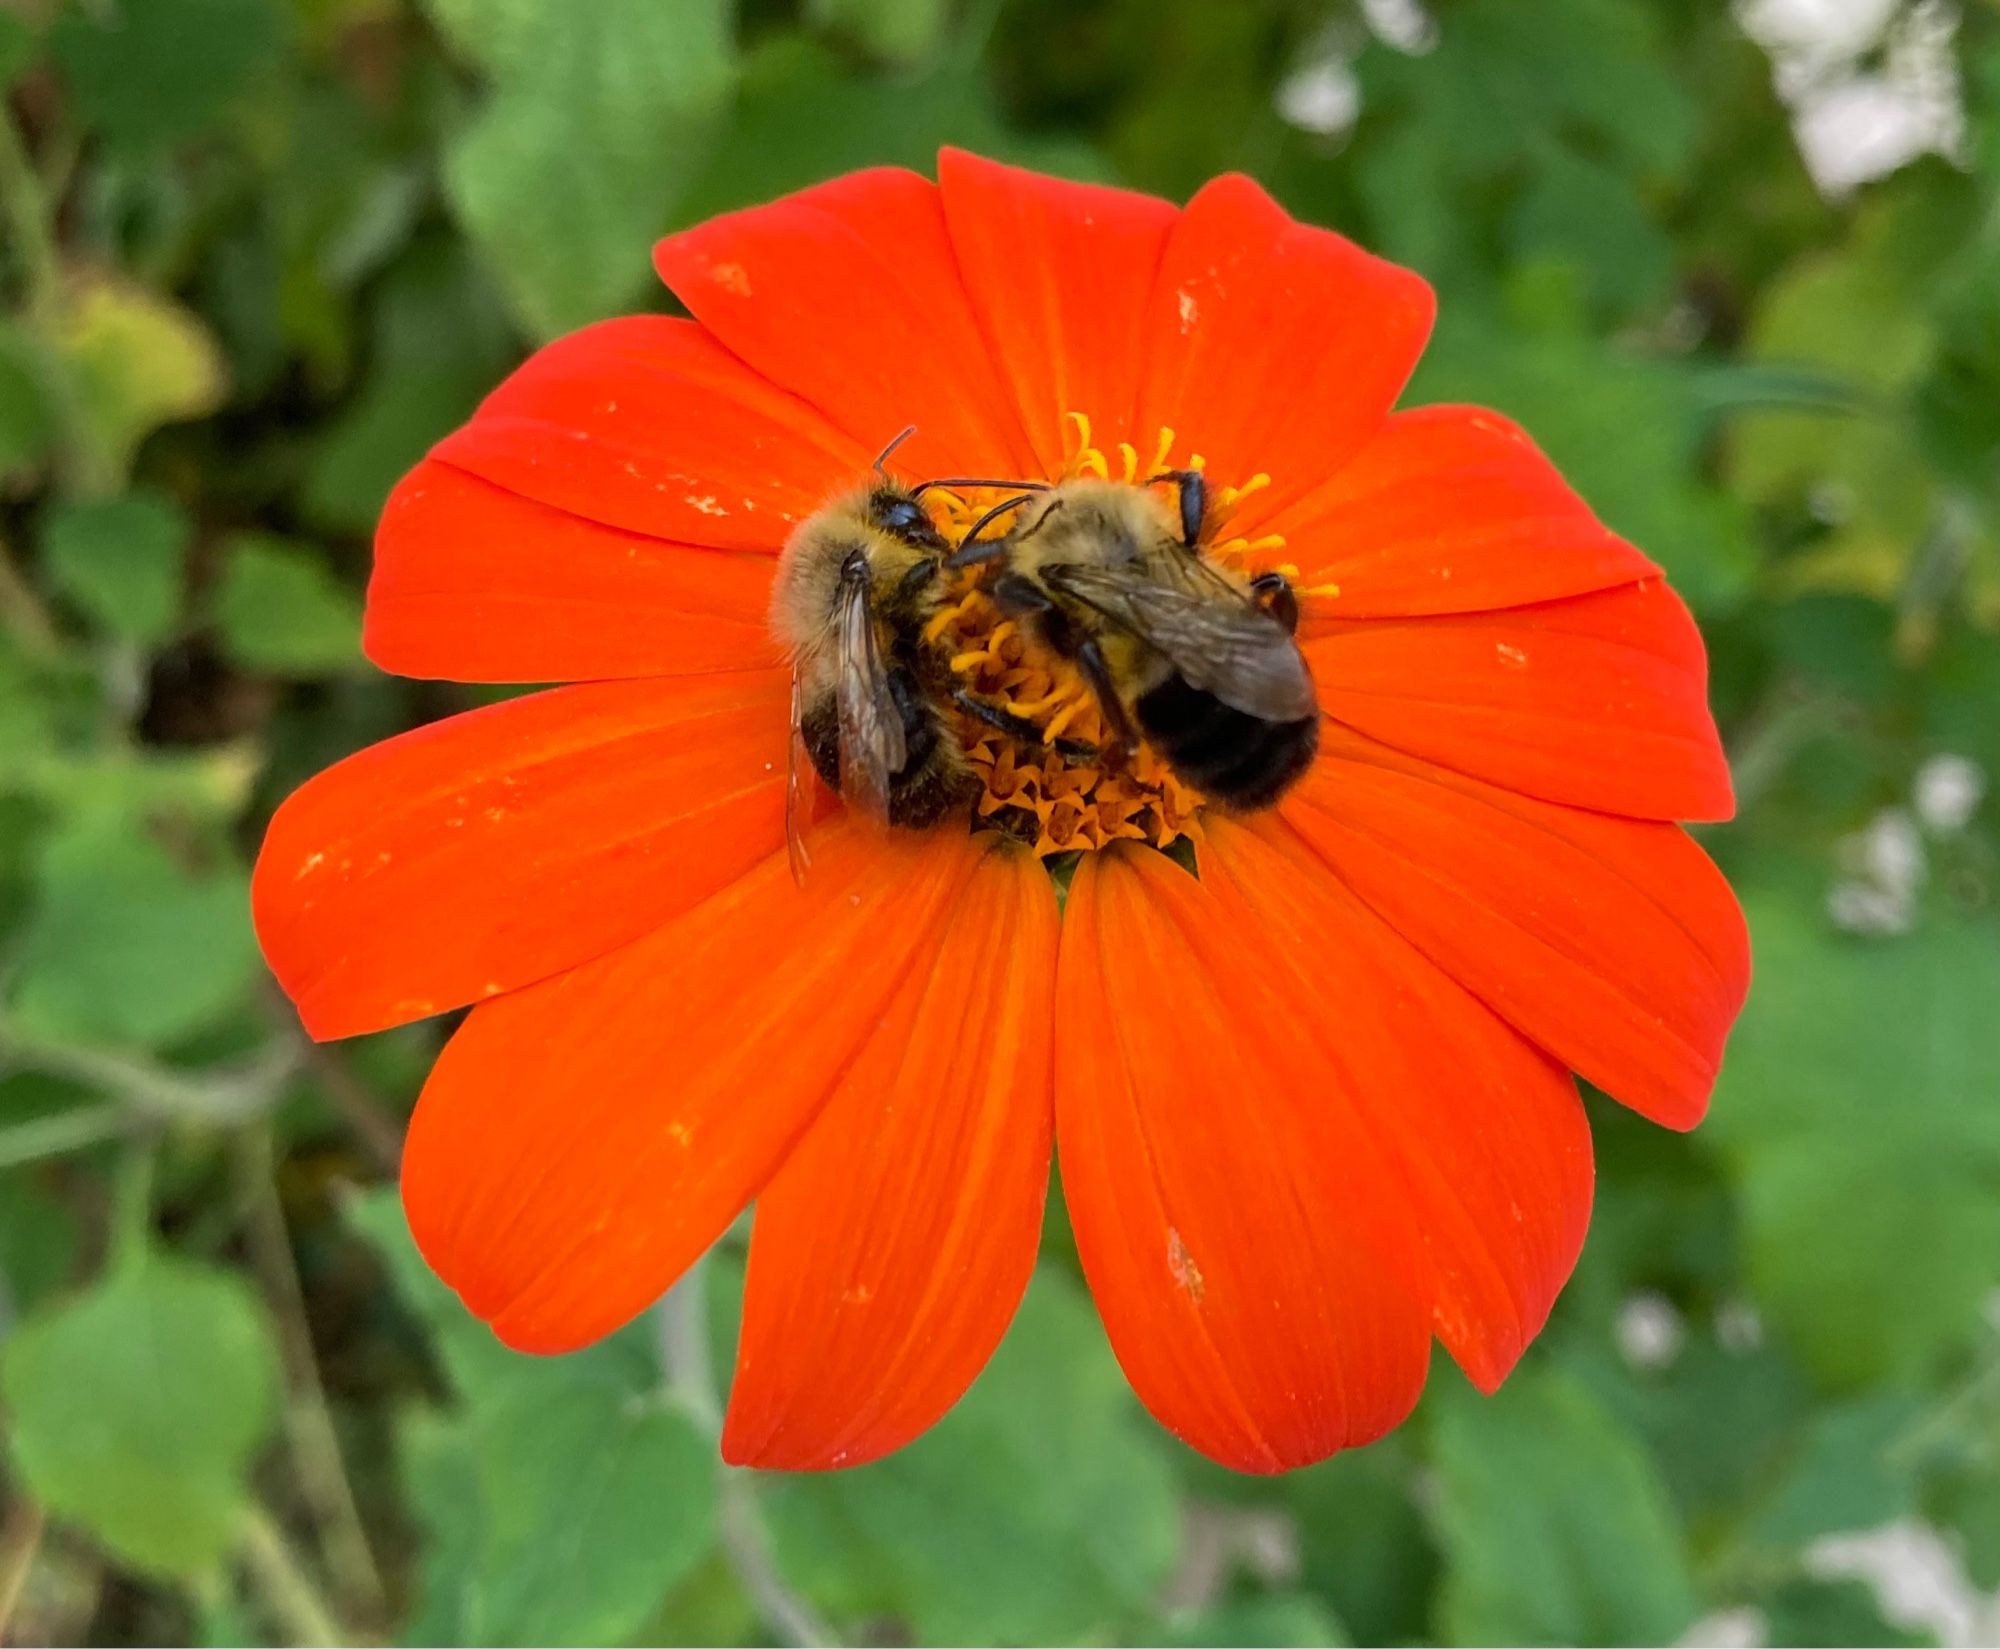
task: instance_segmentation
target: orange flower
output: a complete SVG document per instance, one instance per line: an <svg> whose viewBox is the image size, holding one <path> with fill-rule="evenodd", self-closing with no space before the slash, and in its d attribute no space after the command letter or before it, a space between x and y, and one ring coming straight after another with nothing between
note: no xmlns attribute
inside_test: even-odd
<svg viewBox="0 0 2000 1649"><path fill-rule="evenodd" d="M424 1087L409 1134L403 1194L427 1259L506 1343L544 1353L580 1346L634 1317L756 1200L742 1338L722 1448L733 1461L795 1468L864 1462L913 1438L955 1402L1000 1340L1034 1265L1054 1140L1083 1267L1129 1380L1168 1429L1231 1467L1282 1470L1381 1435L1412 1408L1435 1335L1480 1388L1495 1388L1541 1326L1579 1251L1591 1202L1591 1145L1572 1070L1669 1128L1698 1121L1749 976L1745 931L1728 886L1675 821L1723 819L1733 806L1696 629L1652 562L1601 526L1516 426L1472 407L1392 411L1433 318L1425 282L1283 212L1245 178L1218 179L1184 208L945 153L938 180L870 170L665 240L656 264L695 318L606 321L537 353L397 488L380 526L365 645L385 670L464 682L580 682L448 719L360 752L308 783L277 812L256 871L255 913L267 956L315 1037L349 1036L475 1003ZM886 439L915 425L892 465L910 478L1119 472L1119 444L1201 454L1242 565L1290 564L1324 719L1316 763L1274 809L1227 818L1147 769L1050 784L989 736L982 801L1085 851L1062 910L1045 867L1017 840L958 824L917 833L825 818L801 887L784 849L789 671L766 622L776 556L799 521L863 476ZM1045 711L1061 672L987 632L963 657ZM1191 833L1198 876L1149 843Z"/></svg>

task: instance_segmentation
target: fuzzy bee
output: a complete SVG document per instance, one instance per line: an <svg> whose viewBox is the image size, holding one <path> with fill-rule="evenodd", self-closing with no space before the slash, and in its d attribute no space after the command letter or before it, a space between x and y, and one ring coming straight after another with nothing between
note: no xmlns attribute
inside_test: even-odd
<svg viewBox="0 0 2000 1649"><path fill-rule="evenodd" d="M1200 471L1175 471L1151 478L1178 486L1178 518L1158 490L1090 478L1073 479L1025 498L1004 537L982 544L968 540L952 558L953 566L993 560L1001 569L988 588L1003 611L1020 617L1043 647L1073 662L1091 688L1114 735L1129 756L1141 735L1181 780L1225 808L1246 812L1270 806L1308 768L1318 748L1319 710L1310 671L1294 637L1299 610L1290 583L1276 572L1241 581L1205 557L1199 547L1208 496Z"/></svg>

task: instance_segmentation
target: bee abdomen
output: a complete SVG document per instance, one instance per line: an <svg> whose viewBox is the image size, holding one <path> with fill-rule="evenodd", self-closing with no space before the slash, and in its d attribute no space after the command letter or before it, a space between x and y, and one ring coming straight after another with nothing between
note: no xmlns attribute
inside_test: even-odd
<svg viewBox="0 0 2000 1649"><path fill-rule="evenodd" d="M1316 754L1319 732L1317 716L1286 722L1270 721L1233 708L1175 675L1139 698L1135 706L1139 725L1154 749L1181 780L1224 807L1239 811L1254 811L1271 805L1304 773Z"/></svg>
<svg viewBox="0 0 2000 1649"><path fill-rule="evenodd" d="M970 804L978 783L935 711L928 709L908 671L899 666L891 669L886 680L904 729L906 754L903 769L889 777L888 822L917 830L938 824L955 809ZM834 695L827 691L804 706L799 730L809 756L822 781L834 791L842 788L837 706Z"/></svg>

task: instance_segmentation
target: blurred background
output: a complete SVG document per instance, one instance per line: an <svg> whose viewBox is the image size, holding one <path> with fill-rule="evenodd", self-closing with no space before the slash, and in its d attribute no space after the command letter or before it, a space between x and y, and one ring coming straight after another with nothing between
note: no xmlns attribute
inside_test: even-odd
<svg viewBox="0 0 2000 1649"><path fill-rule="evenodd" d="M1987 0L1367 0L7 0L0 20L0 1178L0 1629L15 1642L769 1643L825 1633L866 1643L2000 1642L2000 561L2000 7ZM380 678L356 651L371 524L389 485L535 342L611 312L667 305L646 264L658 232L870 162L928 167L938 143L1180 197L1230 167L1435 282L1443 317L1411 398L1489 402L1523 421L1608 521L1664 563L1703 621L1743 813L1703 838L1737 881L1754 925L1758 976L1707 1125L1678 1139L1593 1098L1601 1181L1592 1240L1548 1331L1498 1398L1478 1401L1441 1355L1417 1418L1386 1443L1275 1482L1228 1477L1157 1431L1127 1394L1085 1299L1059 1207L1021 1320L975 1393L930 1437L885 1463L828 1479L751 1479L716 1466L711 1379L662 1370L657 1316L577 1358L538 1363L503 1352L423 1272L391 1193L402 1121L440 1034L433 1025L311 1051L261 970L246 912L246 868L275 800L333 758L482 694ZM728 1369L741 1232L704 1269L714 1368Z"/></svg>

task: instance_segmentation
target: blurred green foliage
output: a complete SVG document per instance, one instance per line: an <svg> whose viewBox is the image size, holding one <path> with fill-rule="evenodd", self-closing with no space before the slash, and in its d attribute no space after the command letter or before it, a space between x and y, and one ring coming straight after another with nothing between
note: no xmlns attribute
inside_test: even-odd
<svg viewBox="0 0 2000 1649"><path fill-rule="evenodd" d="M1973 1586L2000 1587L2000 807L1977 793L2000 753L2000 6L1968 0L1939 70L1966 117L1954 150L1832 195L1808 175L1767 56L1725 9L1649 0L1442 0L1432 10L1320 0L26 0L0 15L0 1237L0 1390L6 1429L0 1613L20 1641L738 1642L831 1631L852 1642L1666 1642L1712 1611L1753 1608L1775 1642L1929 1641L1819 1543L1902 1519L1941 1544ZM574 1358L534 1362L498 1348L416 1260L390 1187L401 1117L437 1043L435 1026L311 1052L264 981L247 922L245 869L274 800L327 760L475 696L377 677L356 645L370 525L391 482L534 342L620 308L669 306L646 267L657 232L868 162L926 165L940 142L1180 196L1229 167L1432 278L1443 317L1412 396L1493 403L1526 423L1607 519L1666 564L1703 619L1744 811L1706 839L1745 891L1759 975L1708 1126L1683 1140L1595 1103L1601 1178L1592 1242L1549 1331L1499 1397L1479 1400L1443 1361L1412 1424L1380 1446L1277 1481L1236 1480L1187 1454L1138 1413L1096 1328L1060 1220L1015 1331L971 1397L906 1453L847 1475L753 1480L717 1468L713 1376L733 1340L740 1232L705 1267L706 1291Z"/></svg>

